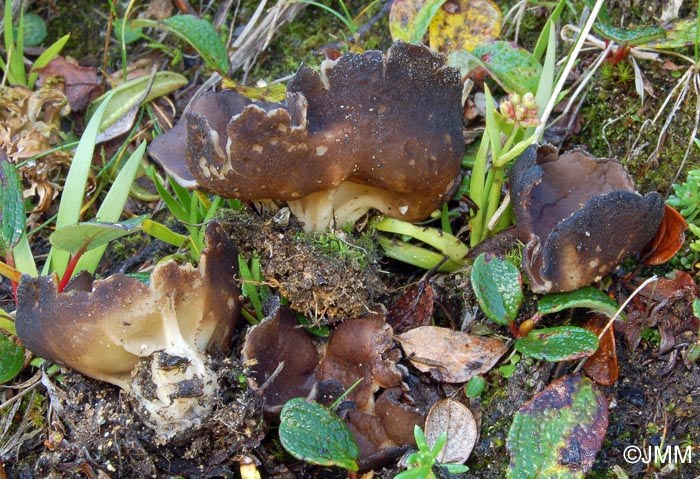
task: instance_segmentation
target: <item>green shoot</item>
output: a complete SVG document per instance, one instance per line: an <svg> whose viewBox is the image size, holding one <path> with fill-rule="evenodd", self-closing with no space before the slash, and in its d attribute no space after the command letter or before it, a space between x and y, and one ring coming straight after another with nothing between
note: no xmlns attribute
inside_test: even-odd
<svg viewBox="0 0 700 479"><path fill-rule="evenodd" d="M462 473L468 471L468 467L462 464L439 464L437 458L447 442L447 432L443 432L437 439L432 448L429 445L423 431L417 424L414 428L414 435L418 449L418 451L408 456L407 461L410 468L396 476L395 479L437 479L432 469L436 465L451 474Z"/></svg>

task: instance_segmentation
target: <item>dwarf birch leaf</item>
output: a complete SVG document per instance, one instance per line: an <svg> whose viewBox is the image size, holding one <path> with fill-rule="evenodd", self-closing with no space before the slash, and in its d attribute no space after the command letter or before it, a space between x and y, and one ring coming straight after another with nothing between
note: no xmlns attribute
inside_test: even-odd
<svg viewBox="0 0 700 479"><path fill-rule="evenodd" d="M583 478L593 465L597 453L602 445L608 423L608 406L604 394L595 388L590 380L579 375L570 375L555 381L519 409L515 416L507 438L507 448L511 456L506 478L511 479L530 479Z"/></svg>
<svg viewBox="0 0 700 479"><path fill-rule="evenodd" d="M282 409L280 416L279 434L282 445L295 458L311 463L326 466L337 466L353 471L358 471L357 460L359 456L359 449L346 425L335 413L315 402L308 402L302 398L296 398L287 402Z"/></svg>
<svg viewBox="0 0 700 479"><path fill-rule="evenodd" d="M584 307L603 314L609 317L613 317L619 308L618 304L611 298L601 290L590 286L586 286L577 290L569 292L549 294L541 297L538 302L538 313L542 315L554 313L570 308L575 308Z"/></svg>
<svg viewBox="0 0 700 479"><path fill-rule="evenodd" d="M516 318L518 311L523 299L521 279L518 268L508 261L482 253L474 262L471 273L471 283L480 306L486 316L493 321L502 325L507 325Z"/></svg>
<svg viewBox="0 0 700 479"><path fill-rule="evenodd" d="M5 383L16 377L23 367L24 363L24 349L19 345L5 336L4 334L0 334L0 383Z"/></svg>
<svg viewBox="0 0 700 479"><path fill-rule="evenodd" d="M212 25L207 21L191 15L177 15L160 21L140 19L131 22L131 28L150 27L164 29L176 35L188 43L198 52L209 67L226 76L230 67L226 46Z"/></svg>
<svg viewBox="0 0 700 479"><path fill-rule="evenodd" d="M530 52L510 42L504 41L495 41L491 43L478 45L473 49L472 54L480 59L493 77L506 91L515 92L522 95L528 92L536 93L542 72L542 66Z"/></svg>
<svg viewBox="0 0 700 479"><path fill-rule="evenodd" d="M598 337L592 332L583 328L571 326L561 326L531 331L526 337L519 338L515 343L515 349L524 354L539 359L543 359L554 362L571 360L589 356L597 350L599 344Z"/></svg>
<svg viewBox="0 0 700 479"><path fill-rule="evenodd" d="M11 250L17 245L24 231L26 218L22 194L22 186L19 176L13 163L11 163L5 155L0 155L0 254L4 254L5 249Z"/></svg>

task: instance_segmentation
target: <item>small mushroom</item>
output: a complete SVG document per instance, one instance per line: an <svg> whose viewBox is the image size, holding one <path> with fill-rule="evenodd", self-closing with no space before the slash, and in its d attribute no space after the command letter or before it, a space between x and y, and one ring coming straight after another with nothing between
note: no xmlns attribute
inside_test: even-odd
<svg viewBox="0 0 700 479"><path fill-rule="evenodd" d="M575 150L559 155L552 146L530 146L516 161L511 172L511 192L519 239L525 243L523 251L523 264L533 292L542 293L570 291L599 280L606 275L625 258L640 251L655 236L664 214L664 201L658 193L653 192L643 196L636 192L632 178L625 171L621 164L613 160L596 158L581 150Z"/></svg>
<svg viewBox="0 0 700 479"><path fill-rule="evenodd" d="M397 42L384 55L378 51L343 55L338 60L325 60L319 73L303 65L288 85L286 101L282 103L254 102L231 92L211 93L196 101L179 126L154 141L149 148L150 154L183 185L245 200L270 200L287 201L295 215L304 222L306 230L323 230L332 225L356 221L372 207L389 216L409 221L423 220L449 196L457 185L464 145L462 127L461 84L458 70L446 66L444 57L423 46ZM186 129L186 153L183 147L183 129ZM230 120L226 126L221 120L230 114Z"/></svg>
<svg viewBox="0 0 700 479"><path fill-rule="evenodd" d="M348 396L362 412L374 412L374 393L381 388L389 388L399 386L401 382L401 376L390 350L393 344L393 331L381 315L371 315L364 318L347 320L342 323L332 332L325 349L325 353L317 371L320 380L335 379L341 382L347 390L359 379L363 379Z"/></svg>
<svg viewBox="0 0 700 479"><path fill-rule="evenodd" d="M149 286L125 274L115 274L104 280L93 282L91 291L72 291L59 293L55 277L22 277L18 290L18 305L16 319L17 334L26 347L43 358L62 364L93 378L109 382L133 393L139 410L146 422L154 428L160 440L167 440L179 432L197 425L209 414L217 396L218 382L206 352L222 352L229 349L233 332L239 316L239 290L235 277L237 270L237 253L235 247L218 224L210 223L206 230L206 246L196 269L188 264L180 266L172 260L157 266L152 272Z"/></svg>
<svg viewBox="0 0 700 479"><path fill-rule="evenodd" d="M290 399L309 395L316 381L315 370L319 362L319 354L310 333L300 327L295 312L287 307L277 306L263 321L249 329L241 352L242 360L250 364L252 386L257 390L261 390L264 401L264 410L269 413L279 413L283 405Z"/></svg>

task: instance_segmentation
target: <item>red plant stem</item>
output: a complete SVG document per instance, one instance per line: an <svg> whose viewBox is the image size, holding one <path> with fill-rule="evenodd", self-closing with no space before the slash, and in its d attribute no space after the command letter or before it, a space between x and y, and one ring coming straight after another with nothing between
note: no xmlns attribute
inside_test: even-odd
<svg viewBox="0 0 700 479"><path fill-rule="evenodd" d="M517 339L521 337L523 337L522 336L517 325L516 325L515 321L511 320L509 320L508 325L513 336Z"/></svg>
<svg viewBox="0 0 700 479"><path fill-rule="evenodd" d="M5 253L5 260L8 266L15 268L14 257L11 249L7 249ZM11 279L11 285L15 307L17 307L18 303L17 295L18 281Z"/></svg>
<svg viewBox="0 0 700 479"><path fill-rule="evenodd" d="M71 257L64 273L59 283L58 290L59 293L63 291L67 285L71 278L74 272L78 262L86 250L93 238L88 238L76 253L73 255Z"/></svg>

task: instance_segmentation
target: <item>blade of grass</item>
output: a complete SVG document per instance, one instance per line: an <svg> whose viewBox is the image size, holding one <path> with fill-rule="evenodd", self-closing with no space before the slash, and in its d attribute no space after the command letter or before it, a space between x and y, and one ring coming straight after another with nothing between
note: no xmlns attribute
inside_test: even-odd
<svg viewBox="0 0 700 479"><path fill-rule="evenodd" d="M175 232L170 229L166 226L150 219L146 219L142 224L143 230L148 234L168 244L175 246L179 248L182 247L189 237Z"/></svg>
<svg viewBox="0 0 700 479"><path fill-rule="evenodd" d="M87 126L75 152L64 186L58 212L56 223L56 229L78 222L86 185L92 161L95 146L95 142L103 115L113 96L109 95L96 111ZM50 271L55 272L60 276L64 273L69 260L69 253L51 248L48 258L41 274L47 275Z"/></svg>
<svg viewBox="0 0 700 479"><path fill-rule="evenodd" d="M67 42L70 38L70 34L66 34L51 45L34 61L28 80L28 88L33 89L36 81L38 78L38 73L36 70L43 68L51 62L55 58L56 58Z"/></svg>
<svg viewBox="0 0 700 479"><path fill-rule="evenodd" d="M131 155L126 162L117 176L109 191L103 200L95 219L102 222L117 222L120 218L129 195L130 188L133 182L141 160L145 152L147 142L143 142ZM106 243L85 253L77 264L76 271L86 270L91 273L94 273L107 247Z"/></svg>

